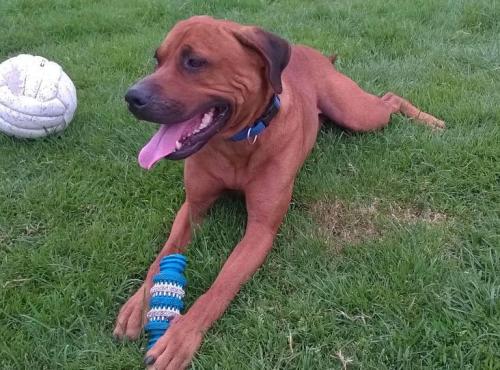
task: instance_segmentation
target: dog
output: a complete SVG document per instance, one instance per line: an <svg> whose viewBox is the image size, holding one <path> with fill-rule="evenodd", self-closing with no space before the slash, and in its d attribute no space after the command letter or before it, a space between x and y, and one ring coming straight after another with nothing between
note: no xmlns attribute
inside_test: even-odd
<svg viewBox="0 0 500 370"><path fill-rule="evenodd" d="M335 69L332 59L307 46L292 45L282 38L260 28L204 16L195 16L176 24L154 54L157 62L154 72L132 86L124 96L129 109L138 119L158 123L159 130L139 153L139 164L149 170L162 158L175 160L184 159L185 201L176 215L168 240L150 268L143 284L121 309L118 315L114 335L120 338L137 338L141 332L153 277L158 272L160 259L168 254L185 252L190 242L192 226L201 222L205 213L224 190L235 190L243 193L247 211L246 233L233 250L210 288L198 298L185 314L176 318L169 329L147 353L145 359L146 366L160 370L186 368L201 344L204 334L223 313L242 286L264 262L291 200L293 185L298 172L314 145L320 126L320 114L347 130L366 133L388 125L392 113L402 113L415 121L437 129L444 129L444 122L422 111L403 98L393 93L378 97L362 90L356 83Z"/></svg>

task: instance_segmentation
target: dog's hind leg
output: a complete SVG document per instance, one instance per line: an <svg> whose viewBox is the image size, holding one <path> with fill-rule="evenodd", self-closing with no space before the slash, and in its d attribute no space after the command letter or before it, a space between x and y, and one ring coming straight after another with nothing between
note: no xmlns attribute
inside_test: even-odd
<svg viewBox="0 0 500 370"><path fill-rule="evenodd" d="M321 112L337 124L347 129L354 131L371 131L382 128L389 123L391 115L395 113L400 113L412 119L416 122L424 124L437 129L445 129L444 122L429 114L420 110L405 99L392 93L387 93L381 98L367 92L362 89L352 80L328 65L329 68L324 68L324 74L321 80L318 94L319 98L318 105Z"/></svg>
<svg viewBox="0 0 500 370"><path fill-rule="evenodd" d="M400 113L406 116L415 120L416 122L424 124L436 129L444 129L445 125L444 121L440 120L428 113L424 112L412 104L407 100L390 92L384 95L381 99L385 104L390 106L392 113Z"/></svg>

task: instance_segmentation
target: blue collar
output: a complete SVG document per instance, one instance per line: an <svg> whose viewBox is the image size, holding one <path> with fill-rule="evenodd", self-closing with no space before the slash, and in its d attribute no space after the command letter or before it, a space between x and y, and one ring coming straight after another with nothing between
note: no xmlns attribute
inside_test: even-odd
<svg viewBox="0 0 500 370"><path fill-rule="evenodd" d="M277 94L273 96L265 111L253 124L246 127L231 137L230 140L235 141L239 141L254 137L260 134L263 130L267 128L269 124L279 111L281 104L280 100Z"/></svg>

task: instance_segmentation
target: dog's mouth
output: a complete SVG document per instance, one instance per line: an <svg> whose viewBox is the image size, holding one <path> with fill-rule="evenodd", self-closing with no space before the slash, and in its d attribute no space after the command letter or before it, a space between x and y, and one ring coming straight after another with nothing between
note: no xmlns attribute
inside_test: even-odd
<svg viewBox="0 0 500 370"><path fill-rule="evenodd" d="M201 149L208 141L213 136L221 130L229 117L230 110L230 106L224 103L220 103L213 106L206 110L196 114L189 119L184 121L171 124L162 124L157 132L151 139L142 149L139 154L138 160L141 167L148 169L152 168L158 161L164 158L177 160L186 158Z"/></svg>

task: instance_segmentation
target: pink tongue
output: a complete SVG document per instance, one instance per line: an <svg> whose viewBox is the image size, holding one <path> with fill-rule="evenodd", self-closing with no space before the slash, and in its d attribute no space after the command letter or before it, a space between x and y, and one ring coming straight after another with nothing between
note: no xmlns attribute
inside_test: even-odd
<svg viewBox="0 0 500 370"><path fill-rule="evenodd" d="M152 138L142 149L139 154L138 159L140 166L149 170L160 160L166 156L174 152L176 141L180 140L184 132L189 132L193 130L200 121L198 116L187 121L171 125L161 125L159 130Z"/></svg>

